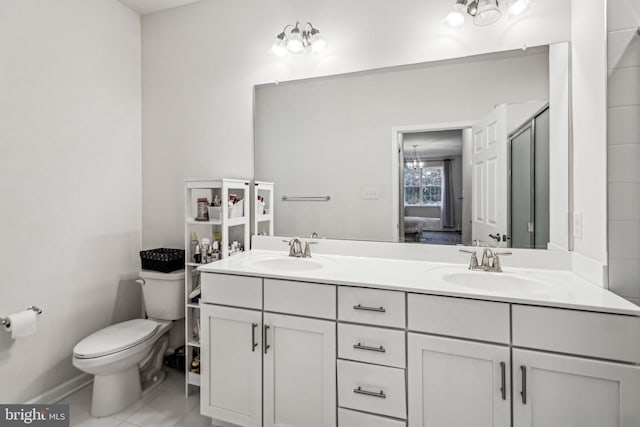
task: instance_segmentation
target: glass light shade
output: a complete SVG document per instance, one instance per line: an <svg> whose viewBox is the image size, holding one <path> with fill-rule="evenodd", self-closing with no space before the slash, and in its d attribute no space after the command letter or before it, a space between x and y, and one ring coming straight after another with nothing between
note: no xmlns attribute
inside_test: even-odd
<svg viewBox="0 0 640 427"><path fill-rule="evenodd" d="M326 48L327 44L326 40L316 31L317 32L312 33L310 39L312 52L317 53L321 52L322 51Z"/></svg>
<svg viewBox="0 0 640 427"><path fill-rule="evenodd" d="M515 16L520 14L533 6L535 2L534 0L509 0L508 5L508 11L511 16Z"/></svg>
<svg viewBox="0 0 640 427"><path fill-rule="evenodd" d="M477 13L474 19L474 24L481 26L485 26L490 25L498 21L501 16L501 12L499 8L496 0L480 0L478 4L478 8Z"/></svg>
<svg viewBox="0 0 640 427"><path fill-rule="evenodd" d="M463 26L465 22L466 8L463 4L456 3L448 14L443 21L443 23L450 26L455 28L459 28Z"/></svg>
<svg viewBox="0 0 640 427"><path fill-rule="evenodd" d="M294 29L289 36L287 41L286 46L289 51L293 53L302 53L304 50L303 38L299 30Z"/></svg>
<svg viewBox="0 0 640 427"><path fill-rule="evenodd" d="M269 51L269 53L280 57L285 56L287 53L287 47L286 43L283 38L278 37L274 43Z"/></svg>

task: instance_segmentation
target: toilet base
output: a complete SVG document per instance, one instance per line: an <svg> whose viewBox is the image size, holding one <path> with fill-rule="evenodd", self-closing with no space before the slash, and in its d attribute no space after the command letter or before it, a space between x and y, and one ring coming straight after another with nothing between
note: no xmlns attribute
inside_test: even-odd
<svg viewBox="0 0 640 427"><path fill-rule="evenodd" d="M137 364L130 368L122 371L103 375L99 374L95 374L93 385L93 393L91 409L91 415L94 417L106 417L120 412L140 399L142 394L139 368Z"/></svg>

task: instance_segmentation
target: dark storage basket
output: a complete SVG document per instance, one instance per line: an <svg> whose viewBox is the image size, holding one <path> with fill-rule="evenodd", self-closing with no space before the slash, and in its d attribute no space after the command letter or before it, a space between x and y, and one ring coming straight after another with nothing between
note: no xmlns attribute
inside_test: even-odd
<svg viewBox="0 0 640 427"><path fill-rule="evenodd" d="M151 270L165 273L169 273L178 270L184 269L185 257L185 251L181 249L158 248L150 250L140 251L141 263L142 270Z"/></svg>

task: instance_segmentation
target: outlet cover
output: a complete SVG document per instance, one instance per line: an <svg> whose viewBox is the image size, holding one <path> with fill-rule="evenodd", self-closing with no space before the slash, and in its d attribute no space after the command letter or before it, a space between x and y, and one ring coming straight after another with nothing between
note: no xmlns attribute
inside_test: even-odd
<svg viewBox="0 0 640 427"><path fill-rule="evenodd" d="M363 196L365 200L375 200L379 199L379 195L378 190L377 188L365 188L364 190L364 194Z"/></svg>
<svg viewBox="0 0 640 427"><path fill-rule="evenodd" d="M574 213L573 227L573 231L574 239L579 240L581 240L583 236L583 228L582 213L578 212Z"/></svg>

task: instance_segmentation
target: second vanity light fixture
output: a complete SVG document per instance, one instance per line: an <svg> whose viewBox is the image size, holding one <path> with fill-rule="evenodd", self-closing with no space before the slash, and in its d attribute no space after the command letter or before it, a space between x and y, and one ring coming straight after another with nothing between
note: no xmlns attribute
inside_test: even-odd
<svg viewBox="0 0 640 427"><path fill-rule="evenodd" d="M299 54L304 53L309 47L313 53L318 53L325 49L327 45L326 41L320 34L319 30L313 26L309 21L303 26L299 21L294 25L287 25L280 34L278 34L274 43L269 52L277 56L283 56L288 53Z"/></svg>
<svg viewBox="0 0 640 427"><path fill-rule="evenodd" d="M467 16L471 17L475 25L480 26L487 26L495 23L501 18L502 14L501 4L506 4L506 8L510 16L517 16L533 6L536 0L456 0L452 9L442 22L452 27L463 27Z"/></svg>

